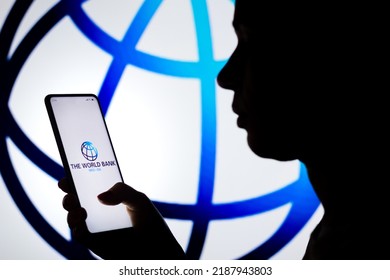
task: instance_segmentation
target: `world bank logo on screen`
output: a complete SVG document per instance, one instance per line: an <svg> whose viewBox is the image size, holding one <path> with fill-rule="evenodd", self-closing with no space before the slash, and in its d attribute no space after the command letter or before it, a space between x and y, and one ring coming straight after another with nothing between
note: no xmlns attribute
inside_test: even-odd
<svg viewBox="0 0 390 280"><path fill-rule="evenodd" d="M305 238L299 238L320 206L308 180L305 167L298 161L283 163L256 157L249 151L244 132L235 126L235 117L231 110L232 93L218 87L215 78L235 47L236 39L231 24L235 1L227 0L160 0L98 1L59 1L16 1L0 8L3 21L0 31L0 115L1 119L0 136L0 173L11 198L33 230L47 245L64 258L75 259L92 259L96 257L72 240L62 205L63 193L56 188L57 181L63 177L64 173L43 103L45 94L59 92L78 93L83 92L96 93L99 97L125 181L134 187L148 194L191 259L259 259L284 258L287 248L305 247ZM95 161L99 151L89 142L84 142L80 149L87 161ZM299 258L301 254L292 252L290 258Z"/></svg>
<svg viewBox="0 0 390 280"><path fill-rule="evenodd" d="M86 159L89 161L94 161L97 159L98 155L98 151L96 147L91 142L87 141L86 141L82 143L81 148L81 152L85 159Z"/></svg>

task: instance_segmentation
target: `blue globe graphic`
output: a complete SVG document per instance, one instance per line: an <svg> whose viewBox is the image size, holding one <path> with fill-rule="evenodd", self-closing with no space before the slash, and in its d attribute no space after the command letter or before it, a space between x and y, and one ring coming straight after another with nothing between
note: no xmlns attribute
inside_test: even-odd
<svg viewBox="0 0 390 280"><path fill-rule="evenodd" d="M31 1L16 1L8 15L0 33L0 74L2 78L0 85L0 116L3 124L0 130L0 172L9 191L20 210L36 231L43 239L67 259L94 259L95 257L87 250L71 240L64 239L44 218L31 202L14 170L5 139L10 138L29 159L50 176L58 180L64 176L64 168L39 149L26 135L15 120L8 105L12 89L24 64L42 39L64 18L68 17L86 38L99 48L112 55L113 59L101 85L98 95L101 102L103 114L106 114L120 79L126 66L131 65L159 74L175 77L193 78L200 81L201 113L201 149L197 200L195 204L169 203L154 201L164 217L179 220L192 221L193 225L186 252L191 259L199 259L203 250L210 222L218 220L229 220L267 212L287 204L292 205L285 219L275 232L262 244L241 256L240 259L270 259L299 233L320 205L308 179L305 167L301 164L298 179L274 192L244 200L226 203L216 203L212 201L215 179L217 117L216 119L215 77L226 61L214 59L210 54L213 44L207 10L207 0L191 0L198 42L199 61L184 61L168 59L145 53L136 49L137 42L158 8L162 4L163 0L145 0L121 41L110 36L91 20L82 8L83 0L63 0L54 5L35 24L19 44L11 57L7 57L17 29L31 5ZM80 149L87 160L96 160L98 153L91 143L85 142ZM226 0L234 5L234 1Z"/></svg>
<svg viewBox="0 0 390 280"><path fill-rule="evenodd" d="M89 161L94 161L97 159L98 155L98 151L95 146L91 142L87 141L86 141L82 143L81 148L81 152L84 157L85 158Z"/></svg>

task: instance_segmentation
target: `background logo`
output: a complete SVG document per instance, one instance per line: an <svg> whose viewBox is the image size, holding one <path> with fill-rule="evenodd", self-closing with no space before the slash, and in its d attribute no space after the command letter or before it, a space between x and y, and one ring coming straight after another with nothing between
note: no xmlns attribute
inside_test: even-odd
<svg viewBox="0 0 390 280"><path fill-rule="evenodd" d="M89 161L94 161L97 159L98 155L98 151L95 146L91 142L87 141L86 141L82 143L81 148L81 152L84 157L85 158Z"/></svg>
<svg viewBox="0 0 390 280"><path fill-rule="evenodd" d="M24 226L36 233L24 246L1 249L1 258L26 258L26 246L39 243L43 251L54 250L45 254L45 258L93 259L93 255L72 241L66 222L66 214L61 205L63 194L55 186L64 173L42 100L47 93L66 92L72 93L89 92L98 94L125 181L148 194L166 219L176 237L191 259L245 259L300 258L307 241L307 237L321 213L320 206L307 178L305 167L297 161L284 163L257 158L248 149L244 133L236 127L231 107L231 93L220 89L215 82L215 77L235 47L235 38L231 23L235 1L174 0L100 1L65 0L61 1L10 1L1 3L0 58L0 115L1 119L0 140L0 171L3 180L0 184L0 194L8 203L1 203L1 213L7 213L7 217L0 216L8 225L9 235L1 236L2 240L15 238L15 231L26 232ZM28 256L33 259L40 252L35 247ZM21 240L14 240L14 244L20 244Z"/></svg>

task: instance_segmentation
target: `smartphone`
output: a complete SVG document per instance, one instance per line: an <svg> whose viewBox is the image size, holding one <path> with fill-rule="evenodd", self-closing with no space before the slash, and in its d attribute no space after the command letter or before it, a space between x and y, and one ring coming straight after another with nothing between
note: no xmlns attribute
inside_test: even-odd
<svg viewBox="0 0 390 280"><path fill-rule="evenodd" d="M93 94L50 94L45 97L45 104L66 175L71 184L74 192L77 196L80 204L87 212L86 224L90 233L97 233L132 227L131 221L123 204L112 206L104 205L97 199L97 195L107 190L118 182L124 182L102 111L98 97Z"/></svg>

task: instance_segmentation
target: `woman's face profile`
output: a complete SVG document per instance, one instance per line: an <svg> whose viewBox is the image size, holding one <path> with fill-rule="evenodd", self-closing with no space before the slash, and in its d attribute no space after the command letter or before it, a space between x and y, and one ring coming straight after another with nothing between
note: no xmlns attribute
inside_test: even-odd
<svg viewBox="0 0 390 280"><path fill-rule="evenodd" d="M254 153L262 157L280 160L293 160L299 158L305 145L307 129L307 123L303 117L306 113L304 104L308 103L311 98L306 99L303 93L304 87L301 83L305 81L301 65L306 58L295 46L288 44L288 31L279 29L284 25L280 23L271 30L264 32L257 19L249 19L250 15L257 16L252 12L246 13L253 7L253 1L237 1L233 24L237 37L237 46L230 58L218 76L218 84L223 88L233 90L234 94L232 109L237 115L237 125L247 131L248 144ZM299 61L296 56L300 57Z"/></svg>

